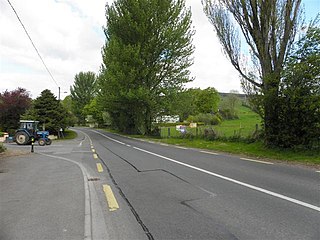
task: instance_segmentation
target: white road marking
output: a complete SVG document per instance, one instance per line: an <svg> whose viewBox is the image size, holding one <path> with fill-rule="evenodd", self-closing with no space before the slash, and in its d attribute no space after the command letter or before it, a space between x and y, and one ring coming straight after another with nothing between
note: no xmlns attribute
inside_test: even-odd
<svg viewBox="0 0 320 240"><path fill-rule="evenodd" d="M318 173L320 173L320 171L315 171Z"/></svg>
<svg viewBox="0 0 320 240"><path fill-rule="evenodd" d="M160 145L165 146L170 146L168 144L160 143Z"/></svg>
<svg viewBox="0 0 320 240"><path fill-rule="evenodd" d="M275 163L268 162L257 160L245 158L239 158L242 160L254 162L266 164L272 165Z"/></svg>
<svg viewBox="0 0 320 240"><path fill-rule="evenodd" d="M85 213L84 218L85 216L84 231L84 239L89 240L93 239L92 238L92 220L91 203L91 199L89 187L89 183L88 181L89 175L87 171L83 165L73 160L67 158L49 155L41 153L36 153L43 156L46 156L52 158L64 160L72 163L77 165L81 170L83 175L84 182L85 202L85 210L84 208Z"/></svg>
<svg viewBox="0 0 320 240"><path fill-rule="evenodd" d="M218 153L205 151L200 151L200 152L213 155L220 155Z"/></svg>
<svg viewBox="0 0 320 240"><path fill-rule="evenodd" d="M320 207L311 204L292 198L288 197L284 195L273 192L253 185L249 184L218 174L208 171L204 169L193 166L189 164L183 163L173 159L154 153L137 147L132 147L135 149L155 156L175 163L195 170L211 175L242 186L273 196L282 199L296 204L308 208L312 209L316 211L320 212ZM92 130L92 131L97 133L111 140L119 143L125 145L125 144L117 140L111 138L100 133L96 131Z"/></svg>
<svg viewBox="0 0 320 240"><path fill-rule="evenodd" d="M276 197L296 204L315 210L319 212L320 212L320 207L309 204L296 199L291 198L284 195L273 192L259 187L242 182L225 176L208 171L204 169L200 168L184 163L175 160L155 153L139 148L135 147L134 147L133 146L134 149L153 155L164 159L175 163L192 169L197 170L204 173L223 179L237 184L257 191Z"/></svg>
<svg viewBox="0 0 320 240"><path fill-rule="evenodd" d="M189 149L184 147L178 146L174 146L175 148L184 149L182 150L186 150Z"/></svg>
<svg viewBox="0 0 320 240"><path fill-rule="evenodd" d="M109 137L97 131L93 130L90 131L97 133L102 136L110 140L118 143L123 145L127 145L126 144L122 142L115 139Z"/></svg>

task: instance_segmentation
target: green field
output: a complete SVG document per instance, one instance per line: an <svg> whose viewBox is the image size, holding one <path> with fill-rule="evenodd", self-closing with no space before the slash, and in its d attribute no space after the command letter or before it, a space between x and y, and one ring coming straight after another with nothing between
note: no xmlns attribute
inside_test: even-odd
<svg viewBox="0 0 320 240"><path fill-rule="evenodd" d="M228 120L224 121L219 125L213 127L217 132L219 136L224 136L228 137L236 135L239 135L243 137L246 137L253 134L256 129L257 124L259 128L260 127L261 121L261 117L250 109L246 107L242 106L241 106L237 109L238 113L239 119L233 120Z"/></svg>
<svg viewBox="0 0 320 240"><path fill-rule="evenodd" d="M239 119L233 120L227 120L223 121L220 125L208 126L200 126L196 128L187 127L187 132L189 132L196 136L202 134L205 128L213 128L217 132L218 136L223 137L230 137L235 136L247 137L253 134L256 130L256 126L260 127L261 121L260 116L247 107L241 106L237 109L238 113ZM181 135L179 131L177 131L175 127L161 127L161 136L162 138L173 137L178 137Z"/></svg>

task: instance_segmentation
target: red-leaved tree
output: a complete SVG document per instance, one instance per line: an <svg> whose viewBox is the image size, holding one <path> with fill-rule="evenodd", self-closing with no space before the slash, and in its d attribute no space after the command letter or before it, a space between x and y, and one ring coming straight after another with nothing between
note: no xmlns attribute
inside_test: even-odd
<svg viewBox="0 0 320 240"><path fill-rule="evenodd" d="M19 124L20 116L25 113L26 110L31 106L31 102L32 100L29 93L26 89L21 88L17 88L17 89L10 91L6 90L5 92L1 93L0 94L0 130L5 131L7 131L11 129L15 129L17 128Z"/></svg>

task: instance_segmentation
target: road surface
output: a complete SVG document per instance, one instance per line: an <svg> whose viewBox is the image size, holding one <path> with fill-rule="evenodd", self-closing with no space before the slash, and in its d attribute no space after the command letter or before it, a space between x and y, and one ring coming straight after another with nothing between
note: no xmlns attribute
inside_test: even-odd
<svg viewBox="0 0 320 240"><path fill-rule="evenodd" d="M77 221L68 220L74 233L64 238L52 238L49 234L48 239L76 239L81 234L86 239L320 239L320 215L319 172L315 169L261 161L202 150L160 144L127 138L97 130L79 127L77 140L58 143L43 148L37 147L33 158L43 158L45 165L55 163L54 168L63 168L64 172L58 174L55 179L65 179L60 174L69 179L65 188L70 190L73 197L83 201L74 206L74 212L70 211L69 203L74 201L68 194L59 201L66 201L65 211L69 211L68 217ZM14 220L11 225L3 222L3 212L10 217L10 212L1 210L1 227L14 228ZM44 171L39 181L50 173ZM5 191L12 195L5 186L1 193ZM49 215L54 216L56 206ZM1 198L1 204L9 205ZM55 191L65 194L63 189ZM83 226L84 221L84 228L71 226ZM14 186L15 191L20 188Z"/></svg>

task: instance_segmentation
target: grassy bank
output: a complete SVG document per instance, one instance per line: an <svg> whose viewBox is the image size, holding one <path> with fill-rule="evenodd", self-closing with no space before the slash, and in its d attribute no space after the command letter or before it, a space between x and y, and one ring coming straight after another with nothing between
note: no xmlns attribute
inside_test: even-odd
<svg viewBox="0 0 320 240"><path fill-rule="evenodd" d="M62 139L67 140L71 140L76 138L77 137L77 133L76 132L69 129L68 129L64 131L64 138Z"/></svg>
<svg viewBox="0 0 320 240"><path fill-rule="evenodd" d="M256 131L256 127L260 128L261 123L261 119L259 115L251 110L250 108L243 106L239 106L237 109L239 119L231 120L224 120L221 124L217 125L207 126L200 126L196 128L191 128L187 126L187 132L191 133L195 136L202 135L204 131L204 129L209 128L213 128L219 137L229 137L236 136L247 137L252 135ZM175 126L169 127L161 127L161 138L174 137L178 137L181 135L179 131L176 130Z"/></svg>
<svg viewBox="0 0 320 240"><path fill-rule="evenodd" d="M247 143L243 141L234 142L230 141L217 140L211 141L199 138L187 139L189 138L180 138L181 134L175 127L163 127L161 130L161 137L149 137L137 135L131 135L131 137L142 138L149 139L153 141L189 147L223 152L263 159L267 159L308 164L315 164L320 166L320 151L316 150L274 149L266 148L262 142ZM210 126L217 132L219 137L224 137L228 140L235 135L245 138L251 135L256 129L256 125L260 126L261 122L261 117L248 108L240 105L237 110L239 118L240 119L223 121L220 125ZM209 126L202 126L197 128L187 128L187 131L195 136L200 135ZM117 131L111 130L112 133ZM168 135L170 132L170 138Z"/></svg>
<svg viewBox="0 0 320 240"><path fill-rule="evenodd" d="M247 143L239 142L212 141L208 141L201 139L196 139L192 140L186 139L168 138L170 139L156 139L156 141L188 147L204 149L213 150L235 154L240 155L249 156L257 158L278 160L292 162L298 162L306 164L315 164L320 165L320 151L314 150L305 150L283 149L274 149L266 148L262 142Z"/></svg>
<svg viewBox="0 0 320 240"><path fill-rule="evenodd" d="M6 149L3 145L4 144L0 143L0 153L4 152Z"/></svg>
<svg viewBox="0 0 320 240"><path fill-rule="evenodd" d="M316 165L320 167L320 151L318 150L287 149L274 149L266 148L262 142L247 143L241 142L217 141L219 140L210 141L202 139L169 138L163 138L147 136L137 135L128 135L119 133L115 130L103 129L104 130L110 132L116 133L124 136L136 138L140 138L148 140L155 142L183 146L192 148L196 148L228 153L239 155L245 157L251 157L261 159L270 160L274 160L286 162L299 163L307 165Z"/></svg>

